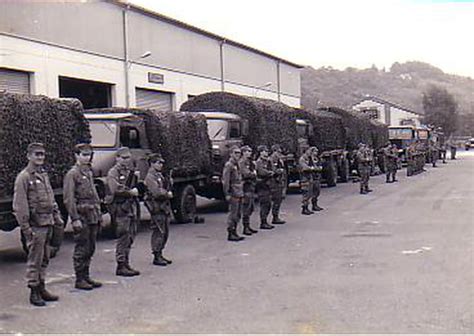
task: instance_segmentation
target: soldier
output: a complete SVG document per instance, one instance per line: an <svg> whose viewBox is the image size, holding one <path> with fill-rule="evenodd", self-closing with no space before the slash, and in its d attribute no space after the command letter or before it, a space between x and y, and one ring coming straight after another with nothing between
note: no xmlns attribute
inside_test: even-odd
<svg viewBox="0 0 474 336"><path fill-rule="evenodd" d="M415 162L415 158L416 152L415 145L416 144L412 143L406 149L407 170L407 176L411 176L415 173L416 167Z"/></svg>
<svg viewBox="0 0 474 336"><path fill-rule="evenodd" d="M271 149L272 149L272 153L270 157L270 161L272 165L272 169L274 173L271 186L272 213L272 224L285 224L286 222L280 218L279 214L281 205L283 198L283 194L286 183L285 167L284 163L282 159L282 148L278 145L273 145Z"/></svg>
<svg viewBox="0 0 474 336"><path fill-rule="evenodd" d="M452 139L450 139L448 145L449 143L450 153L450 158L451 160L455 160L456 159L456 155L457 149L456 142Z"/></svg>
<svg viewBox="0 0 474 336"><path fill-rule="evenodd" d="M392 178L392 182L398 182L398 180L396 178L399 162L399 152L398 148L396 144L392 144L392 149L391 147L392 153L392 166L391 164L392 172L391 170Z"/></svg>
<svg viewBox="0 0 474 336"><path fill-rule="evenodd" d="M254 204L256 181L257 175L255 165L255 163L252 158L252 150L250 146L244 146L241 148L242 152L242 157L239 163L240 165L242 176L244 182L243 187L244 194L242 206L244 231L243 232L244 235L251 235L258 232L250 226L250 218L253 212L254 208Z"/></svg>
<svg viewBox="0 0 474 336"><path fill-rule="evenodd" d="M237 234L237 227L241 218L242 208L242 201L244 196L241 170L239 165L239 161L241 157L241 149L237 146L233 146L231 149L231 154L229 159L224 166L223 175L223 189L226 200L229 204L228 227L227 229L228 233L228 241L240 241L246 239Z"/></svg>
<svg viewBox="0 0 474 336"><path fill-rule="evenodd" d="M137 202L136 198L139 194L136 184L136 174L134 170L134 164L131 153L128 147L121 147L116 154L116 163L109 171L107 177L108 194L106 200L109 205L111 216L116 223L118 237L116 247L116 260L117 264L116 275L129 277L140 275L140 272L134 269L130 266L129 259L130 250L136 234L137 226L139 219L137 215Z"/></svg>
<svg viewBox="0 0 474 336"><path fill-rule="evenodd" d="M312 187L313 181L313 172L315 168L312 164L311 156L312 152L312 148L308 148L301 156L299 160L300 184L302 195L302 209L301 213L304 215L310 215L315 213L309 210L309 205L311 198Z"/></svg>
<svg viewBox="0 0 474 336"><path fill-rule="evenodd" d="M171 215L171 206L170 201L173 196L171 189L173 183L171 175L168 179L162 173L165 160L158 154L150 154L149 159L150 167L144 181L147 191L145 195L145 205L149 211L151 216L151 223L150 228L152 229L151 242L151 249L154 256L153 265L166 266L173 262L169 259L164 257L162 253L168 239L169 233L169 226Z"/></svg>
<svg viewBox="0 0 474 336"><path fill-rule="evenodd" d="M75 284L75 288L85 290L90 290L103 286L100 282L91 279L89 273L90 267L90 263L95 251L97 236L101 219L100 204L100 200L94 184L93 175L91 166L93 151L91 145L87 144L79 144L75 146L75 153L76 163L69 171L66 175L64 181L64 203L69 213L74 234L75 246L73 256L73 261L76 278Z"/></svg>
<svg viewBox="0 0 474 336"><path fill-rule="evenodd" d="M446 162L447 148L447 144L445 143L443 143L439 145L438 150L440 154L439 154L442 160L443 164L444 164L448 163Z"/></svg>
<svg viewBox="0 0 474 336"><path fill-rule="evenodd" d="M256 162L257 180L257 192L260 205L260 221L261 219L260 229L270 230L274 228L274 226L267 223L267 217L270 212L271 208L271 189L272 179L274 174L272 169L272 165L269 159L269 154L268 147L264 145L260 145L258 148L259 156Z"/></svg>
<svg viewBox="0 0 474 336"><path fill-rule="evenodd" d="M436 145L435 142L430 142L430 148L432 164L432 167L436 167L437 160L439 156L439 153Z"/></svg>
<svg viewBox="0 0 474 336"><path fill-rule="evenodd" d="M359 148L356 154L357 159L358 163L358 168L360 176L360 194L366 194L372 191L368 186L370 175L371 160L369 150L364 143L359 143Z"/></svg>
<svg viewBox="0 0 474 336"><path fill-rule="evenodd" d="M49 245L53 229L53 224L64 228L64 223L61 218L48 175L43 169L45 158L45 149L43 143L30 143L27 148L28 166L17 175L15 182L13 200L13 209L15 217L27 242L28 249L26 278L28 286L31 291L29 300L32 305L39 306L45 306L45 301L58 301L58 296L52 294L46 290L45 285L46 269L48 265L50 252Z"/></svg>
<svg viewBox="0 0 474 336"><path fill-rule="evenodd" d="M321 186L321 180L322 164L320 159L318 155L319 151L317 147L311 147L311 153L312 165L314 169L312 173L312 184L311 182L312 188L311 195L312 211L320 211L325 210L318 205L318 199L320 194Z"/></svg>
<svg viewBox="0 0 474 336"><path fill-rule="evenodd" d="M384 148L384 160L386 165L385 167L386 179L386 183L392 183L396 181L395 177L397 169L397 163L398 153L396 150L396 144L395 146L395 150L389 141Z"/></svg>

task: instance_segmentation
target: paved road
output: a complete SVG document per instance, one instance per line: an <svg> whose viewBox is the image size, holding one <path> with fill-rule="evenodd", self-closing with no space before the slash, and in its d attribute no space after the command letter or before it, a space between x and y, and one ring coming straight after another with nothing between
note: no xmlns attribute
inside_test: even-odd
<svg viewBox="0 0 474 336"><path fill-rule="evenodd" d="M179 333L474 333L474 293L473 235L474 215L474 154L462 152L458 160L409 178L401 175L397 184L385 184L383 175L371 179L374 192L368 195L358 195L358 184L348 183L323 190L321 205L327 210L309 217L299 216L300 194L289 195L283 207L284 216L290 223L269 232L261 232L240 243L225 242L225 214L216 210L212 205L202 208L205 224L173 225L167 253L175 262L169 268L152 267L149 249L149 232L143 226L132 251L132 264L143 272L139 278L123 279L114 276L114 241L101 239L93 264L93 274L105 282L105 287L89 292L74 290L71 258L73 243L69 235L59 256L52 260L49 270L49 287L61 296L60 301L45 308L34 308L27 303L27 291L24 285L24 257L17 239L18 231L0 234L0 332Z"/></svg>

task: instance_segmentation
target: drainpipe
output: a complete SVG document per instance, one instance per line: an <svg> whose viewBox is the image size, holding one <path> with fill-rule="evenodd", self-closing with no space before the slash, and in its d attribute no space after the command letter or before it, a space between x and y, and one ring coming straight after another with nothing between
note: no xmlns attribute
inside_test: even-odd
<svg viewBox="0 0 474 336"><path fill-rule="evenodd" d="M277 60L277 93L279 103L281 100L281 93L280 95L281 89L281 79L280 74L281 70L280 66L281 62L280 60Z"/></svg>
<svg viewBox="0 0 474 336"><path fill-rule="evenodd" d="M221 80L221 90L222 92L225 91L225 81L224 62L224 44L226 43L226 39L224 39L219 41L220 53L220 62Z"/></svg>
<svg viewBox="0 0 474 336"><path fill-rule="evenodd" d="M125 92L126 104L126 108L130 108L130 97L129 70L129 66L130 60L129 62L128 41L128 11L130 8L130 4L127 4L125 9L123 11L123 35L124 57L124 62Z"/></svg>

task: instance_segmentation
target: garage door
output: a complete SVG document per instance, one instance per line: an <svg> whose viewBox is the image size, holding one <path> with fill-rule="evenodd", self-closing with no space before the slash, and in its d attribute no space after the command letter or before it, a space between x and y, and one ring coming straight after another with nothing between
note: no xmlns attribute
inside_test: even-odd
<svg viewBox="0 0 474 336"><path fill-rule="evenodd" d="M173 94L171 93L159 91L143 89L138 89L137 87L136 92L136 104L138 108L145 108L156 109L162 111L173 111Z"/></svg>
<svg viewBox="0 0 474 336"><path fill-rule="evenodd" d="M5 69L0 67L0 91L7 91L13 93L19 93L26 94L30 93L30 88L29 73L27 72Z"/></svg>

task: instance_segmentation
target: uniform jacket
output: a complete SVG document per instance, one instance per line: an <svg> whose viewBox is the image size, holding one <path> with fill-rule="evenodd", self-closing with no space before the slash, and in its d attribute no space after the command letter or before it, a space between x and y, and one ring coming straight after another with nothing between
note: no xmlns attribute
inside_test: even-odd
<svg viewBox="0 0 474 336"><path fill-rule="evenodd" d="M242 158L239 162L240 167L243 181L243 188L244 192L254 192L255 190L257 175L255 162L251 159L246 159Z"/></svg>
<svg viewBox="0 0 474 336"><path fill-rule="evenodd" d="M310 157L303 155L302 155L299 160L300 181L301 183L310 182L312 179L312 173L314 169Z"/></svg>
<svg viewBox="0 0 474 336"><path fill-rule="evenodd" d="M84 219L90 224L97 224L100 219L100 201L93 179L93 174L90 165L79 165L75 164L69 171L64 178L64 186L63 191L64 199L64 203L72 220Z"/></svg>
<svg viewBox="0 0 474 336"><path fill-rule="evenodd" d="M371 159L369 153L369 151L364 149L360 149L356 152L356 156L358 164L359 165L366 166L370 164Z"/></svg>
<svg viewBox="0 0 474 336"><path fill-rule="evenodd" d="M286 183L286 181L284 181L284 174L280 171L284 171L285 167L284 163L280 157L279 153L276 152L271 155L269 159L271 163L272 170L274 174L273 177L274 181L274 187L283 187L284 183Z"/></svg>
<svg viewBox="0 0 474 336"><path fill-rule="evenodd" d="M170 187L169 183L165 178L163 174L152 167L150 167L144 181L147 191L145 200L148 208L153 213L163 212L169 214L171 210L170 199L167 193L170 191Z"/></svg>
<svg viewBox="0 0 474 336"><path fill-rule="evenodd" d="M238 162L234 158L230 158L226 163L223 170L223 187L224 195L234 197L240 198L244 196L243 191L243 183L241 170Z"/></svg>
<svg viewBox="0 0 474 336"><path fill-rule="evenodd" d="M125 200L133 198L131 191L135 186L128 186L126 185L129 175L132 170L119 164L115 164L108 172L106 180L107 180L108 192L107 203L111 203L112 201L119 202L124 202Z"/></svg>
<svg viewBox="0 0 474 336"><path fill-rule="evenodd" d="M263 190L267 190L270 188L271 184L271 180L273 176L273 174L272 165L268 157L265 159L261 157L260 156L256 162L257 180L257 189Z"/></svg>
<svg viewBox="0 0 474 336"><path fill-rule="evenodd" d="M54 193L52 189L48 175L41 168L37 168L29 164L25 169L20 172L15 180L13 202L13 210L17 221L22 229L26 229L32 226L49 226L62 221L60 217L59 209L54 197Z"/></svg>
<svg viewBox="0 0 474 336"><path fill-rule="evenodd" d="M320 159L316 156L312 156L310 159L311 164L313 165L314 169L312 173L312 177L314 181L319 181L321 178L322 167Z"/></svg>

